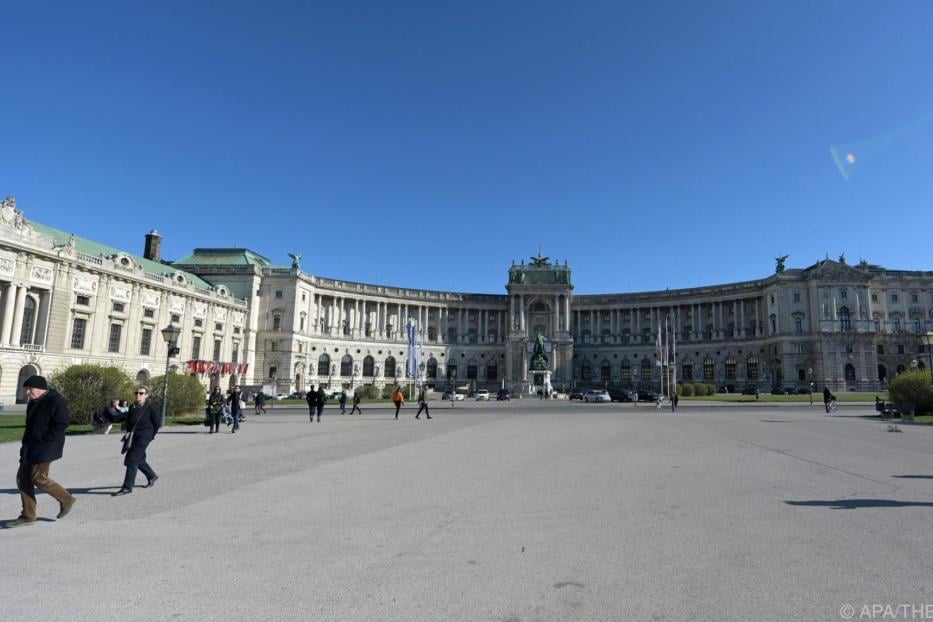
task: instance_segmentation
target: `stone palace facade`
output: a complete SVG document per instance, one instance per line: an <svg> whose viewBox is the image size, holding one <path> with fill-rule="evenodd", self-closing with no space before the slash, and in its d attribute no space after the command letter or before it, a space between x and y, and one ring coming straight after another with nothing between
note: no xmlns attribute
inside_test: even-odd
<svg viewBox="0 0 933 622"><path fill-rule="evenodd" d="M409 317L417 323L423 365L417 374L430 385L527 391L541 380L528 372L531 342L538 333L545 336L552 383L558 387L583 386L659 387L661 372L654 355L658 324L668 324L677 337L677 379L733 388L826 385L835 390L877 390L888 379L913 365L929 366L920 336L933 329L933 272L892 270L863 262L853 265L827 258L803 269L785 269L780 259L775 273L759 280L657 292L574 295L571 269L540 256L510 266L503 295L410 289L325 278L304 272L296 255L290 265L277 265L248 249L200 248L184 259L168 263L160 258L161 239L155 231L146 235L142 256L110 247L27 220L9 197L0 210L0 404L23 399L21 380L32 373L48 374L75 363L115 364L140 381L164 372L168 347L159 331L169 323L180 327L179 356L169 361L176 372L196 374L204 384L267 386L284 395L313 385L356 387L368 384L380 386L406 382L407 348L404 326Z"/></svg>

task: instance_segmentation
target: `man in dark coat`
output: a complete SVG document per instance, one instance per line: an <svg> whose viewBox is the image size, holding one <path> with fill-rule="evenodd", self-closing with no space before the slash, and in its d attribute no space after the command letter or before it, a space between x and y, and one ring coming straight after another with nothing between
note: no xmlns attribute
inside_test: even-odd
<svg viewBox="0 0 933 622"><path fill-rule="evenodd" d="M306 401L308 405L309 411L310 421L314 423L314 417L316 409L317 401L317 393L315 390L314 385L310 385L306 397Z"/></svg>
<svg viewBox="0 0 933 622"><path fill-rule="evenodd" d="M131 493L134 487L137 471L142 471L147 478L147 484L143 487L151 488L159 478L148 463L146 457L146 449L157 433L161 423L161 415L148 398L150 393L147 386L138 386L135 392L136 402L130 409L126 419L126 430L132 434L132 442L125 456L124 463L126 467L126 473L122 487L111 496L119 496Z"/></svg>
<svg viewBox="0 0 933 622"><path fill-rule="evenodd" d="M232 433L235 433L240 427L240 421L243 415L240 405L242 397L241 389L239 385L236 385L229 391L228 402L232 419L233 420Z"/></svg>
<svg viewBox="0 0 933 622"><path fill-rule="evenodd" d="M33 524L37 521L36 487L50 495L60 503L60 511L56 518L61 519L69 513L76 500L66 489L49 477L50 463L62 457L66 430L70 422L70 417L65 399L54 390L49 390L45 377L33 375L24 382L28 399L26 421L20 454L20 464L16 478L22 501L22 511L20 517L5 526L9 528Z"/></svg>

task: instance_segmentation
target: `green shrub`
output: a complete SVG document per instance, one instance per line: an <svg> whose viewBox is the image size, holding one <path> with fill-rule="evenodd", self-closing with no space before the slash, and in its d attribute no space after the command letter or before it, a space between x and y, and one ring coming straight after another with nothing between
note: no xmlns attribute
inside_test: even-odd
<svg viewBox="0 0 933 622"><path fill-rule="evenodd" d="M102 411L113 399L132 400L134 385L131 378L118 368L86 364L71 366L54 374L50 379L50 386L60 393L67 400L73 424L90 424L93 414Z"/></svg>
<svg viewBox="0 0 933 622"><path fill-rule="evenodd" d="M178 417L186 414L199 413L204 409L206 402L206 391L196 376L177 374L169 374L167 417ZM155 376L149 381L150 397L157 409L161 412L163 391L165 376Z"/></svg>
<svg viewBox="0 0 933 622"><path fill-rule="evenodd" d="M681 396L686 397L691 397L695 395L694 384L684 384L678 386L678 391Z"/></svg>
<svg viewBox="0 0 933 622"><path fill-rule="evenodd" d="M718 390L717 389L716 385L707 383L706 385L707 395L711 396L716 395Z"/></svg>
<svg viewBox="0 0 933 622"><path fill-rule="evenodd" d="M355 390L355 393L359 395L362 399L377 399L381 396L381 392L377 386L373 385L365 385L360 387Z"/></svg>
<svg viewBox="0 0 933 622"><path fill-rule="evenodd" d="M694 383L692 386L695 395L701 397L707 395L707 385L700 383Z"/></svg>
<svg viewBox="0 0 933 622"><path fill-rule="evenodd" d="M930 372L925 370L903 372L890 382L888 389L890 401L896 403L904 403L911 404L917 414L933 412L933 386L931 386L931 379Z"/></svg>

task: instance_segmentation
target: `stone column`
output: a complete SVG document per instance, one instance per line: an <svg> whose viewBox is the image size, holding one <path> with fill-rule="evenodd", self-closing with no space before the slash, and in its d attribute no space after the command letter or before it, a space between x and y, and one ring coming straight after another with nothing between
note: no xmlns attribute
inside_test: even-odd
<svg viewBox="0 0 933 622"><path fill-rule="evenodd" d="M568 332L571 330L570 303L570 299L569 295L565 295L564 300L564 330Z"/></svg>
<svg viewBox="0 0 933 622"><path fill-rule="evenodd" d="M35 337L32 342L37 345L46 345L46 341L47 337L46 332L47 324L50 311L51 294L51 290L41 290L39 294L39 306L37 314L37 319L35 323L34 332Z"/></svg>
<svg viewBox="0 0 933 622"><path fill-rule="evenodd" d="M520 305L520 326L522 334L526 336L526 325L525 310L524 295L522 294L519 299Z"/></svg>
<svg viewBox="0 0 933 622"><path fill-rule="evenodd" d="M25 285L20 285L16 295L15 308L13 314L13 321L12 332L10 338L10 345L20 345L24 310L27 288Z"/></svg>
<svg viewBox="0 0 933 622"><path fill-rule="evenodd" d="M560 312L559 311L560 307L559 294L555 294L554 299L554 316L553 329L554 337L556 338L559 331L560 330L559 321Z"/></svg>
<svg viewBox="0 0 933 622"><path fill-rule="evenodd" d="M745 306L744 300L739 302L740 326L741 328L740 333L740 337L746 337L747 335L746 331L745 316Z"/></svg>
<svg viewBox="0 0 933 622"><path fill-rule="evenodd" d="M3 307L2 328L0 328L0 344L5 345L9 345L13 322L13 315L15 303L15 299L17 286L12 283L8 283L3 292Z"/></svg>

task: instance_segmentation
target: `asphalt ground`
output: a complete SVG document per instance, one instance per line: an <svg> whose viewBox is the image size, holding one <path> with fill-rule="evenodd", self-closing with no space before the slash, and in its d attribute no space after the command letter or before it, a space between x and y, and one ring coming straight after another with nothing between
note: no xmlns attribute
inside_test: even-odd
<svg viewBox="0 0 933 622"><path fill-rule="evenodd" d="M56 522L57 504L45 494L39 496L40 523L0 532L0 580L4 590L0 616L5 620L334 620L346 621L743 620L933 619L933 426L900 424L901 433L887 432L888 424L868 419L872 406L841 406L837 416L827 416L820 405L684 403L676 414L645 405L526 400L433 406L431 421L415 421L409 406L395 422L391 409L370 407L352 418L328 406L321 423L310 423L304 410L275 409L274 414L249 418L237 434L208 435L203 427L167 428L150 447L149 460L160 476L157 486L112 499L124 476L118 435L68 437L63 460L54 463L50 474L79 498L70 516ZM0 444L7 485L0 489L0 518L15 519L21 506L15 484L18 443ZM881 604L902 617L864 616ZM925 619L898 606L929 607Z"/></svg>

